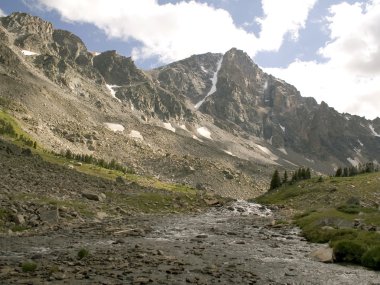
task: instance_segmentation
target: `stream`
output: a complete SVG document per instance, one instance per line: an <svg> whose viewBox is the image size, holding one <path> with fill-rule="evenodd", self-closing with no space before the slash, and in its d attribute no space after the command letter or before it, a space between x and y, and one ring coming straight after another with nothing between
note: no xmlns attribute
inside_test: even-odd
<svg viewBox="0 0 380 285"><path fill-rule="evenodd" d="M308 243L301 237L298 229L290 226L273 226L273 213L265 207L243 201L238 201L228 206L212 209L205 213L166 215L141 215L120 219L76 225L62 225L42 231L18 236L0 235L0 284L234 284L380 284L380 273L353 265L326 264L315 261L309 257L310 252L322 245ZM38 266L36 272L22 272L19 265L26 260L33 260ZM82 260L78 259L77 254L80 248L86 248L90 255Z"/></svg>

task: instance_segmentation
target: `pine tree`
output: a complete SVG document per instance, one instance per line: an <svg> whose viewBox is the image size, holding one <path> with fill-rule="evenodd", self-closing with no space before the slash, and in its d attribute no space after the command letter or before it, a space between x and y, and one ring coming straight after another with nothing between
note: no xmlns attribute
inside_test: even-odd
<svg viewBox="0 0 380 285"><path fill-rule="evenodd" d="M307 168L306 171L306 176L305 174L306 178L307 179L311 179L311 173L310 168Z"/></svg>
<svg viewBox="0 0 380 285"><path fill-rule="evenodd" d="M282 183L284 184L288 182L288 174L286 170L285 170Z"/></svg>
<svg viewBox="0 0 380 285"><path fill-rule="evenodd" d="M343 170L343 177L348 177L349 175L349 170L346 166Z"/></svg>
<svg viewBox="0 0 380 285"><path fill-rule="evenodd" d="M278 170L276 169L273 174L270 185L270 190L276 189L277 188L281 186L281 180Z"/></svg>
<svg viewBox="0 0 380 285"><path fill-rule="evenodd" d="M342 169L340 166L336 171L335 177L341 177L342 175Z"/></svg>

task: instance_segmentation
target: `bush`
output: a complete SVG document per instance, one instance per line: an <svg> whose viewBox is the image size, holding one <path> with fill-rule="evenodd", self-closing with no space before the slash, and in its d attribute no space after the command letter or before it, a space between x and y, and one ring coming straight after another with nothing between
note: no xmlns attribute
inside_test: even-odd
<svg viewBox="0 0 380 285"><path fill-rule="evenodd" d="M345 204L338 207L337 206L337 210L339 210L341 212L349 214L357 214L361 211L361 207L356 205L350 204Z"/></svg>
<svg viewBox="0 0 380 285"><path fill-rule="evenodd" d="M361 263L362 257L366 251L366 246L363 244L356 241L348 240L343 240L338 242L334 245L333 250L335 258L336 261L341 262Z"/></svg>
<svg viewBox="0 0 380 285"><path fill-rule="evenodd" d="M82 259L88 256L89 255L89 251L86 249L83 248L79 250L77 255L79 259Z"/></svg>
<svg viewBox="0 0 380 285"><path fill-rule="evenodd" d="M37 264L35 262L31 261L26 261L28 262L24 262L21 266L23 272L34 272L37 268Z"/></svg>
<svg viewBox="0 0 380 285"><path fill-rule="evenodd" d="M378 270L380 270L380 246L376 246L376 247L371 248L366 252L365 253L362 258L361 261L364 266Z"/></svg>

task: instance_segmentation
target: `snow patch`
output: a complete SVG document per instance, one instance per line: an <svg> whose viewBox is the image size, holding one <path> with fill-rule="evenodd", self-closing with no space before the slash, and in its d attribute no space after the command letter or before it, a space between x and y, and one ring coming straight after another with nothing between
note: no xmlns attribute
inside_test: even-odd
<svg viewBox="0 0 380 285"><path fill-rule="evenodd" d="M39 53L34 52L27 50L22 50L23 55L28 56L32 56L39 55Z"/></svg>
<svg viewBox="0 0 380 285"><path fill-rule="evenodd" d="M266 91L268 87L268 80L266 80L263 87L263 91Z"/></svg>
<svg viewBox="0 0 380 285"><path fill-rule="evenodd" d="M312 159L306 158L305 156L305 159L309 162L314 163L316 162Z"/></svg>
<svg viewBox="0 0 380 285"><path fill-rule="evenodd" d="M136 139L143 140L143 137L140 132L135 130L131 130L130 134L128 135L131 137Z"/></svg>
<svg viewBox="0 0 380 285"><path fill-rule="evenodd" d="M280 127L285 134L285 132L286 128L280 124L279 125Z"/></svg>
<svg viewBox="0 0 380 285"><path fill-rule="evenodd" d="M198 141L203 142L202 140L197 137L198 136L193 135L192 138Z"/></svg>
<svg viewBox="0 0 380 285"><path fill-rule="evenodd" d="M374 128L372 124L369 124L369 127L373 135L377 137L380 137L380 134L377 133Z"/></svg>
<svg viewBox="0 0 380 285"><path fill-rule="evenodd" d="M188 131L188 128L187 130L186 125L182 124L184 125L180 125L180 128L186 131Z"/></svg>
<svg viewBox="0 0 380 285"><path fill-rule="evenodd" d="M361 147L365 146L364 145L359 139L357 140Z"/></svg>
<svg viewBox="0 0 380 285"><path fill-rule="evenodd" d="M236 157L237 156L232 153L232 152L225 150L223 150L223 152L231 156L232 156Z"/></svg>
<svg viewBox="0 0 380 285"><path fill-rule="evenodd" d="M218 62L216 71L215 71L213 76L211 79L212 83L212 87L211 88L207 94L204 99L203 99L194 106L194 107L197 111L202 104L203 104L207 97L211 95L216 92L216 87L218 76L219 71L220 71L223 59L223 55L222 57Z"/></svg>
<svg viewBox="0 0 380 285"><path fill-rule="evenodd" d="M205 73L209 73L208 72L204 67L205 66L200 66L202 71Z"/></svg>
<svg viewBox="0 0 380 285"><path fill-rule="evenodd" d="M211 132L205 127L201 127L197 129L197 133L202 136L208 139L212 140L211 136Z"/></svg>
<svg viewBox="0 0 380 285"><path fill-rule="evenodd" d="M356 157L353 159L349 157L348 156L347 160L352 166L356 167L361 163L359 159Z"/></svg>
<svg viewBox="0 0 380 285"><path fill-rule="evenodd" d="M288 155L288 154L285 148L279 148L277 149L286 155Z"/></svg>
<svg viewBox="0 0 380 285"><path fill-rule="evenodd" d="M170 131L175 132L176 131L175 128L170 124L172 123L163 123L164 127L165 128Z"/></svg>
<svg viewBox="0 0 380 285"><path fill-rule="evenodd" d="M262 152L270 156L270 158L274 160L278 159L278 157L272 153L269 149L265 147L260 145L256 145Z"/></svg>
<svg viewBox="0 0 380 285"><path fill-rule="evenodd" d="M125 128L121 124L111 123L104 123L106 127L107 127L111 130L115 132L123 132Z"/></svg>
<svg viewBox="0 0 380 285"><path fill-rule="evenodd" d="M120 99L116 97L116 93L115 88L120 88L121 86L116 85L112 85L106 84L107 89L109 90L113 98L114 98L120 102L122 101Z"/></svg>
<svg viewBox="0 0 380 285"><path fill-rule="evenodd" d="M270 136L272 137L268 140L267 141L268 143L272 145L273 136Z"/></svg>

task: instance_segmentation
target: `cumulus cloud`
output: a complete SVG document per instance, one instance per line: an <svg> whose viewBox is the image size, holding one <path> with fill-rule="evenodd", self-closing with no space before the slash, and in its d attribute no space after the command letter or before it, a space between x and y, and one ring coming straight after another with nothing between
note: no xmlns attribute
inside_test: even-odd
<svg viewBox="0 0 380 285"><path fill-rule="evenodd" d="M350 4L346 3L331 6L329 10L330 14L326 19L330 40L318 51L327 61L323 63L312 61L303 61L297 60L285 68L271 68L265 70L295 85L304 96L310 96L315 98L319 101L324 101L341 112L349 112L370 118L374 118L380 115L380 27L380 0L375 0L366 2Z"/></svg>
<svg viewBox="0 0 380 285"><path fill-rule="evenodd" d="M290 39L297 40L299 36L299 30L305 27L305 24L310 11L314 6L318 0L297 0L289 1L267 0L262 0L262 6L264 14L264 17L255 20L261 25L260 38L260 46L261 50L272 51L278 51L282 44L286 35L290 35Z"/></svg>
<svg viewBox="0 0 380 285"><path fill-rule="evenodd" d="M183 1L176 3L159 4L157 0L69 0L36 0L46 9L55 10L61 14L63 18L69 21L92 23L105 32L108 36L125 40L135 39L142 45L133 49L134 59L158 56L163 63L184 58L194 54L209 52L224 52L232 47L236 47L244 50L252 57L260 50L277 50L281 45L285 35L289 32L296 39L298 30L303 27L309 11L316 0L286 0L281 1L263 0L265 16L259 21L263 30L259 38L253 33L248 32L235 24L230 14L225 10L215 8L207 4L194 1ZM296 1L298 5L292 5L292 11L280 9L278 5L289 7L289 1ZM279 9L281 15L281 22L275 22ZM277 2L277 7L273 3Z"/></svg>

